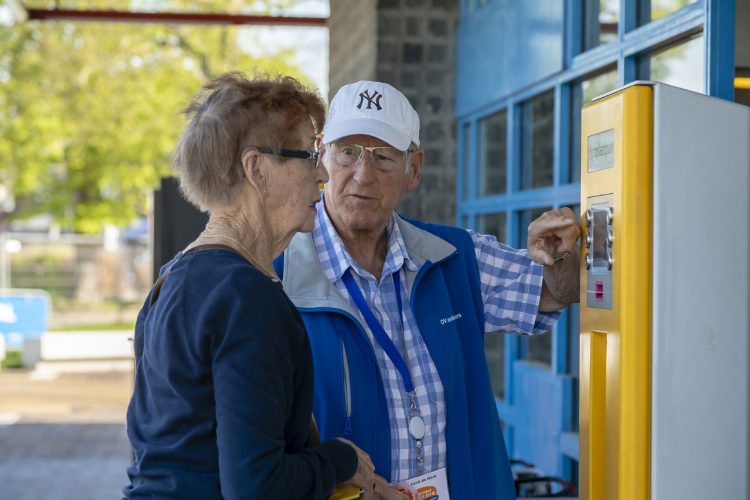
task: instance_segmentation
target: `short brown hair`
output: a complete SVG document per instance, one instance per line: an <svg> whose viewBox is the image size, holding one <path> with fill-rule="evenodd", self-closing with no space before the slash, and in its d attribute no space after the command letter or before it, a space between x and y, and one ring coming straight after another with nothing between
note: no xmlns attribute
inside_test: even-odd
<svg viewBox="0 0 750 500"><path fill-rule="evenodd" d="M243 73L231 72L222 75L206 84L184 112L191 119L178 142L172 157L172 164L179 174L181 188L186 198L204 212L217 204L233 204L244 175L241 160L242 151L249 146L267 147L277 151L282 148L298 148L306 145L288 143L297 140L299 128L303 123L311 123L316 134L322 130L325 115L324 104L317 92L306 87L293 78L286 76L265 76L249 79Z"/></svg>

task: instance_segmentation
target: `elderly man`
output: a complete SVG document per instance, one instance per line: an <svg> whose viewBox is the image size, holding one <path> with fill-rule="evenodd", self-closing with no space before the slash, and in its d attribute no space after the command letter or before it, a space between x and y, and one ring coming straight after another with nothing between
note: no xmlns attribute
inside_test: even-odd
<svg viewBox="0 0 750 500"><path fill-rule="evenodd" d="M343 435L369 453L379 475L373 493L388 498L392 493L386 482L408 482L421 477L419 484L433 486L441 499L515 499L512 477L491 388L483 347L483 333L497 331L528 335L547 332L556 320L560 309L577 300L579 276L576 242L581 231L574 213L566 208L547 212L529 226L528 251L509 248L492 237L461 229L406 219L393 212L405 193L418 187L425 153L419 147L419 117L406 98L396 89L384 83L364 81L342 87L332 101L322 138L321 157L329 176L312 233L298 234L275 264L286 291L300 311L308 331L314 357L315 377L314 413L323 439Z"/></svg>

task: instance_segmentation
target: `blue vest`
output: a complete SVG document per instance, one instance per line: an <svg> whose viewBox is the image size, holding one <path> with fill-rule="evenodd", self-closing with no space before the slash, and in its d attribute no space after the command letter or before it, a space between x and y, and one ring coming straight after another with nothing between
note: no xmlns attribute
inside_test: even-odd
<svg viewBox="0 0 750 500"><path fill-rule="evenodd" d="M420 249L427 249L436 242L449 250L438 260L421 259L422 267L406 283L411 286L410 303L421 333L438 371L445 392L447 464L450 491L452 499L515 499L515 489L492 390L484 350L484 310L481 296L479 274L473 243L469 234L461 229L400 219L398 223L410 256L419 262ZM277 273L284 278L285 289L302 314L312 346L314 371L314 411L322 439L342 436L350 439L371 455L377 473L389 479L391 467L390 423L385 393L372 346L356 314L323 275L311 235L297 235L283 255L275 263ZM446 320L460 314L455 320Z"/></svg>

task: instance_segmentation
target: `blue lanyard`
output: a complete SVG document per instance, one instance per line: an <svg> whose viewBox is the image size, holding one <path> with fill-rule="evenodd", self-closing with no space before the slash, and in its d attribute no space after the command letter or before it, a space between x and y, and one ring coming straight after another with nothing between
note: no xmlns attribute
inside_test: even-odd
<svg viewBox="0 0 750 500"><path fill-rule="evenodd" d="M355 304L361 313L372 332L375 339L391 360L402 377L407 393L412 393L415 389L408 368L393 342L387 334L371 310L353 278L351 274L351 269L347 269L342 278L345 285ZM400 283L399 271L391 274L396 292L396 298L399 310L401 320L403 321L403 315L401 298L400 293Z"/></svg>

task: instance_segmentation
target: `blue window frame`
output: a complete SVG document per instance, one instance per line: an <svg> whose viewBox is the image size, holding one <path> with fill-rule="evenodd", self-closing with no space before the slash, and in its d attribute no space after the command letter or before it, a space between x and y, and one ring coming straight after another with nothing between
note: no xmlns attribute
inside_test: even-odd
<svg viewBox="0 0 750 500"><path fill-rule="evenodd" d="M729 100L733 98L734 48L734 0L527 0L518 3L503 0L463 0L457 38L457 76L456 107L458 134L457 224L492 234L512 246L526 247L526 226L544 208L568 206L579 212L580 109L595 96L638 79L656 79ZM566 310L550 335L541 340L509 336L493 337L485 342L493 385L510 455L528 460L550 473L577 481L578 440L577 436L578 306Z"/></svg>

